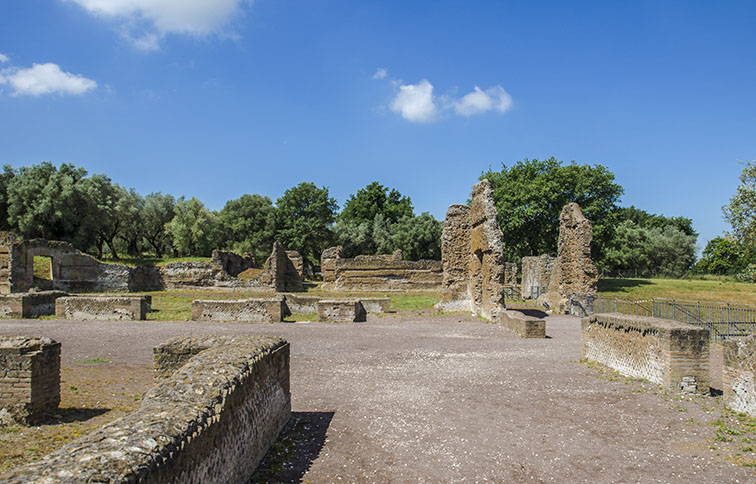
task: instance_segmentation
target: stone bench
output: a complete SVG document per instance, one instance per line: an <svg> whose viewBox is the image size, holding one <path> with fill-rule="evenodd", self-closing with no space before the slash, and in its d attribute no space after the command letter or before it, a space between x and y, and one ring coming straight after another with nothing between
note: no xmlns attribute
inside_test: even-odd
<svg viewBox="0 0 756 484"><path fill-rule="evenodd" d="M62 297L57 299L55 303L55 310L56 318L60 319L83 320L145 320L148 309L147 298L138 296L78 296L74 297Z"/></svg>
<svg viewBox="0 0 756 484"><path fill-rule="evenodd" d="M6 414L5 418L0 414L0 424L9 417L14 421L23 425L35 425L50 417L57 411L60 400L60 344L48 338L11 336L0 336L0 413Z"/></svg>
<svg viewBox="0 0 756 484"><path fill-rule="evenodd" d="M582 358L601 363L614 369L624 376L644 379L657 384L670 391L692 393L706 393L710 392L709 355L709 333L707 329L670 320L612 313L604 313L593 315L582 319Z"/></svg>
<svg viewBox="0 0 756 484"><path fill-rule="evenodd" d="M254 298L235 300L193 300L191 308L191 321L233 321L256 322L280 322L289 313L284 297L274 298Z"/></svg>
<svg viewBox="0 0 756 484"><path fill-rule="evenodd" d="M323 322L362 322L366 321L366 312L362 304L359 300L351 299L326 299L318 302L317 307L318 321Z"/></svg>
<svg viewBox="0 0 756 484"><path fill-rule="evenodd" d="M545 319L527 315L519 311L513 310L504 310L500 315L496 323L503 326L523 338L546 338L546 323Z"/></svg>
<svg viewBox="0 0 756 484"><path fill-rule="evenodd" d="M55 301L60 297L68 296L67 292L59 291L42 291L38 292L16 293L0 296L0 316L4 316L14 318L29 318L39 316L55 314Z"/></svg>
<svg viewBox="0 0 756 484"><path fill-rule="evenodd" d="M723 372L722 377L724 402L727 407L738 412L746 413L756 418L756 334L747 337L733 338L723 342Z"/></svg>

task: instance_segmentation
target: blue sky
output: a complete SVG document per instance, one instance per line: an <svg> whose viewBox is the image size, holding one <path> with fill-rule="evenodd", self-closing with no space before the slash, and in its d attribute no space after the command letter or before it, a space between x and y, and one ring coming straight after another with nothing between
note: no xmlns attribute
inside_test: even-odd
<svg viewBox="0 0 756 484"><path fill-rule="evenodd" d="M45 161L74 163L144 194L154 191L198 197L214 210L245 193L259 193L275 199L302 180L327 186L341 205L351 193L375 180L412 197L416 212L428 211L441 220L449 204L464 202L481 171L523 159L548 157L609 166L625 190L622 203L665 215L692 217L701 246L727 228L720 209L734 193L742 167L737 161L756 159L756 2L534 2L462 2L230 0L6 0L0 7L0 163L21 166Z"/></svg>

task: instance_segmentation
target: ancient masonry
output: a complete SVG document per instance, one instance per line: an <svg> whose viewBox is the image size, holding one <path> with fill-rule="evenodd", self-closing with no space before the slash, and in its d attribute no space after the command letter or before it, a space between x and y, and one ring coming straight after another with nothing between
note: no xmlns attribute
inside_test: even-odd
<svg viewBox="0 0 756 484"><path fill-rule="evenodd" d="M662 386L669 391L692 393L708 393L710 389L709 358L709 334L707 329L675 321L614 313L593 314L582 319L582 357L609 366L625 376L644 379Z"/></svg>
<svg viewBox="0 0 756 484"><path fill-rule="evenodd" d="M260 269L254 257L216 250L209 262L190 261L169 263L163 266L142 266L133 268L120 264L105 264L63 242L40 239L25 240L17 238L6 232L0 232L0 294L23 293L33 288L52 289L68 292L84 293L89 292L130 292L185 289L212 287L221 288L244 288L283 291L303 291L303 265L301 256L295 251L285 251L276 241L271 255ZM34 256L50 257L51 267L50 280L33 278ZM237 276L248 270L257 271L255 276L243 279Z"/></svg>
<svg viewBox="0 0 756 484"><path fill-rule="evenodd" d="M470 207L462 205L451 205L447 213L442 235L443 291L439 307L446 311L469 311L496 322L505 309L504 294L506 267L505 269L503 236L496 219L497 215L493 197L493 190L488 180L483 180L475 185L472 192L472 202Z"/></svg>
<svg viewBox="0 0 756 484"><path fill-rule="evenodd" d="M522 258L521 298L526 299L538 299L540 296L545 295L550 283L554 269L556 259L546 254L539 256L530 256Z"/></svg>
<svg viewBox="0 0 756 484"><path fill-rule="evenodd" d="M310 314L317 313L317 303L326 298L318 296L309 296L289 293L284 295L286 304L291 313ZM384 313L390 311L390 298L384 297L369 298L361 297L359 300L367 313Z"/></svg>
<svg viewBox="0 0 756 484"><path fill-rule="evenodd" d="M9 336L0 336L0 424L8 424L8 418L22 425L35 425L52 416L57 410L60 400L60 344L48 338Z"/></svg>
<svg viewBox="0 0 756 484"><path fill-rule="evenodd" d="M69 295L62 291L38 291L40 292L17 293L0 295L0 316L15 318L28 318L46 315L51 315L55 314L55 300L61 297Z"/></svg>
<svg viewBox="0 0 756 484"><path fill-rule="evenodd" d="M155 373L162 378L143 398L140 408L68 444L37 461L14 469L0 477L0 481L9 483L46 482L214 482L247 483L262 458L291 416L291 401L289 383L289 344L280 338L239 336L227 337L204 336L171 339L154 349Z"/></svg>
<svg viewBox="0 0 756 484"><path fill-rule="evenodd" d="M366 321L366 312L360 300L350 299L326 299L318 301L317 306L318 322L362 322Z"/></svg>
<svg viewBox="0 0 756 484"><path fill-rule="evenodd" d="M133 296L125 295L123 296L89 296L61 297L55 300L55 314L57 319L80 320L97 320L101 321L110 320L145 320L150 305L146 296Z"/></svg>
<svg viewBox="0 0 756 484"><path fill-rule="evenodd" d="M254 298L235 300L193 300L191 307L191 321L233 321L256 322L281 322L289 313L284 296L277 296L273 298Z"/></svg>
<svg viewBox="0 0 756 484"><path fill-rule="evenodd" d="M342 258L342 247L332 247L325 250L321 256L321 271L323 278L323 289L328 291L332 290L341 291L396 291L419 290L436 290L440 288L442 279L442 266L440 262L431 260L409 261L402 260L402 252L399 250L389 255L361 255L354 258Z"/></svg>
<svg viewBox="0 0 756 484"><path fill-rule="evenodd" d="M548 297L555 296L548 302L561 313L567 313L577 316L584 317L593 312L593 302L597 295L598 272L591 258L592 224L586 219L577 203L570 203L564 207L560 215L560 226L558 246L556 281L553 278Z"/></svg>
<svg viewBox="0 0 756 484"><path fill-rule="evenodd" d="M756 335L746 337L729 339L723 342L723 390L724 402L727 407L738 412L746 413L756 418Z"/></svg>

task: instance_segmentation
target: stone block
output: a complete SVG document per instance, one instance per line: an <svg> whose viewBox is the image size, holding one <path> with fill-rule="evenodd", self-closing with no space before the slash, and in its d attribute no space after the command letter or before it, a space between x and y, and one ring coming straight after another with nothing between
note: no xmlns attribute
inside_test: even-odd
<svg viewBox="0 0 756 484"><path fill-rule="evenodd" d="M325 322L362 322L366 321L366 312L362 304L359 300L349 299L333 299L329 300L320 300L317 305L318 321Z"/></svg>
<svg viewBox="0 0 756 484"><path fill-rule="evenodd" d="M604 313L593 315L582 319L582 358L601 363L614 369L625 376L644 379L663 386L666 390L678 392L685 391L705 394L710 391L709 356L709 333L707 329L675 321L614 313Z"/></svg>
<svg viewBox="0 0 756 484"><path fill-rule="evenodd" d="M361 298L358 300L362 303L363 307L367 313L384 313L390 311L390 298Z"/></svg>
<svg viewBox="0 0 756 484"><path fill-rule="evenodd" d="M78 296L76 297L62 297L57 299L55 303L55 313L57 319L84 320L145 320L148 309L147 298L138 296Z"/></svg>
<svg viewBox="0 0 756 484"><path fill-rule="evenodd" d="M271 298L254 298L235 300L193 300L191 310L191 320L196 321L233 321L256 322L281 322L289 311L283 296Z"/></svg>
<svg viewBox="0 0 756 484"><path fill-rule="evenodd" d="M756 417L756 334L746 337L733 338L723 342L723 374L722 375L724 404L734 411L746 413L752 417Z"/></svg>
<svg viewBox="0 0 756 484"><path fill-rule="evenodd" d="M502 312L497 322L499 325L503 326L523 338L546 338L546 321L545 319L527 315L515 310L507 310Z"/></svg>

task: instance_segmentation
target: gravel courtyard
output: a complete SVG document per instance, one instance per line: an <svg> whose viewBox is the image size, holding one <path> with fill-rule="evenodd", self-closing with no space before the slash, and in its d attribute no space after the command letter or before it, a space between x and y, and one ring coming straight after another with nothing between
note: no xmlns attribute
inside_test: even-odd
<svg viewBox="0 0 756 484"><path fill-rule="evenodd" d="M628 380L580 362L580 321L568 316L549 316L546 340L522 340L500 327L462 315L435 316L424 310L378 316L370 315L365 324L288 323L264 324L169 322L72 322L49 320L0 320L0 335L45 335L61 342L63 367L92 358L108 358L115 373L152 365L152 348L170 336L194 334L254 334L279 335L291 342L291 387L294 422L257 479L291 482L755 482L754 469L738 465L711 449L714 430L708 423L720 417L721 405L714 397L681 398L658 391L655 385Z"/></svg>

